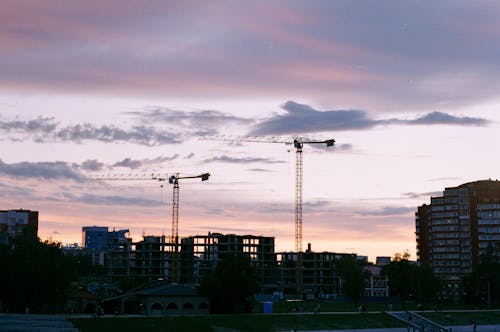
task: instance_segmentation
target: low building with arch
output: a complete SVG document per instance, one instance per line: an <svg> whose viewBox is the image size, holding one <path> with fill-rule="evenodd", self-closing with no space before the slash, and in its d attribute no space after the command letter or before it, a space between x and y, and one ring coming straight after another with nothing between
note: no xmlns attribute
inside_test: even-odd
<svg viewBox="0 0 500 332"><path fill-rule="evenodd" d="M200 315L209 313L209 301L207 297L199 296L197 288L193 285L170 283L166 281L160 281L141 288L110 298L104 300L106 308L114 308L120 314L137 314L169 316L186 315Z"/></svg>

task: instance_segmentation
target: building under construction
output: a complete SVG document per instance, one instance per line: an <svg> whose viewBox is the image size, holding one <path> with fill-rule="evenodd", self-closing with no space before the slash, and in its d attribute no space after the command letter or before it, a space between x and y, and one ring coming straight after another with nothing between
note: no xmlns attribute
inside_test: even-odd
<svg viewBox="0 0 500 332"><path fill-rule="evenodd" d="M129 230L109 231L107 227L83 227L84 251L94 257L94 262L105 267L108 278L115 281L124 278L136 278L148 282L164 280L174 283L199 284L205 275L215 270L218 263L229 255L246 255L251 261L256 271L260 286L259 293L268 295L277 294L295 298L313 299L334 297L341 294L342 281L335 268L335 261L347 256L357 257L356 254L325 252L313 252L309 243L306 252L300 253L302 261L302 276L301 280L302 294L297 294L297 260L299 255L295 252L275 252L275 237L213 233L185 237L180 240L180 248L175 250L176 243L169 236L144 236L141 241L133 242L127 235ZM177 269L172 269L172 264L179 263ZM179 255L174 260L173 255ZM180 273L174 276L175 271Z"/></svg>
<svg viewBox="0 0 500 332"><path fill-rule="evenodd" d="M356 254L351 254L328 252L313 252L311 249L311 244L308 244L308 248L302 255L302 290L304 299L310 299L334 297L341 293L342 282L335 269L334 262L345 256L351 256L356 257ZM280 252L276 254L277 264L277 290L284 294L295 294L297 287L297 279L296 274L298 254L295 252Z"/></svg>
<svg viewBox="0 0 500 332"><path fill-rule="evenodd" d="M210 233L207 235L201 235L193 236L182 239L181 244L181 282L198 284L204 275L214 270L217 265L225 256L239 254L247 254L256 270L260 283L261 288L260 292L264 294L271 294L276 288L276 283L274 280L274 274L276 263L276 257L274 251L274 237L270 237L247 235L239 235L231 234L225 235L218 233Z"/></svg>

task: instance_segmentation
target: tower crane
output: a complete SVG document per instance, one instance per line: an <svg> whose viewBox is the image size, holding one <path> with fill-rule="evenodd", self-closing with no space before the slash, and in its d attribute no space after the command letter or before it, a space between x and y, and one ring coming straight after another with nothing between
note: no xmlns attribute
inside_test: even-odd
<svg viewBox="0 0 500 332"><path fill-rule="evenodd" d="M179 180L186 179L201 178L202 182L208 180L210 173L205 173L194 176L181 176L177 173L170 176L169 179L169 183L173 185L173 194L172 217L172 242L174 246L174 250L172 263L171 270L171 282L179 282L178 251L178 230L179 208Z"/></svg>
<svg viewBox="0 0 500 332"><path fill-rule="evenodd" d="M327 147L334 146L335 140L333 139L321 140L310 140L306 138L302 138L298 137L290 139L291 138L271 137L248 137L246 138L203 138L203 140L229 141L236 142L276 143L283 143L289 145L293 145L296 150L296 163L295 186L295 250L297 254L296 280L297 288L297 292L301 297L302 293L302 272L303 268L302 263L302 234L303 224L302 220L303 208L303 148L304 144L325 144Z"/></svg>
<svg viewBox="0 0 500 332"><path fill-rule="evenodd" d="M172 221L172 233L170 242L173 246L171 265L171 271L169 275L171 282L179 282L178 252L179 242L178 230L179 216L179 180L199 178L203 181L209 180L210 173L204 173L197 175L182 175L179 173L175 173L171 175L153 173L151 174L113 174L94 177L86 179L93 180L153 180L162 182L168 180L169 184L173 184L173 190Z"/></svg>

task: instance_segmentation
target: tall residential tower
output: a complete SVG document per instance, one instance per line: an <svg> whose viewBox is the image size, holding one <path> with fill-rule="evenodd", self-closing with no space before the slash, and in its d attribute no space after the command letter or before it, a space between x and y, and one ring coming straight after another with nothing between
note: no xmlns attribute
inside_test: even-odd
<svg viewBox="0 0 500 332"><path fill-rule="evenodd" d="M470 273L480 263L480 256L488 252L500 259L500 181L482 180L444 189L443 196L431 197L431 204L419 206L416 215L416 226L417 258L421 263L430 265L433 269L435 274L448 284L443 296L457 298L461 296L461 285L464 276Z"/></svg>

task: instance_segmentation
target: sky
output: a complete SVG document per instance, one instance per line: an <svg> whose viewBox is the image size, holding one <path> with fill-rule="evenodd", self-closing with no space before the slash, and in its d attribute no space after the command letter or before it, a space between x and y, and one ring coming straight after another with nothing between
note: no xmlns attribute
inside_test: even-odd
<svg viewBox="0 0 500 332"><path fill-rule="evenodd" d="M244 140L282 141L300 137L311 140L335 139L335 146L304 145L303 211L303 244L311 243L314 251L352 252L374 258L408 250L415 260L415 210L445 189L470 181L499 178L500 36L500 2L494 1L119 1L2 0L0 16L0 209L26 209L39 211L39 237L81 245L81 226L107 226L111 229L128 229L135 241L146 235L171 234L172 185L152 180L100 181L91 178L121 175L125 178L175 174L192 175L210 172L210 180L188 179L180 181L179 236L202 235L211 232L275 236L277 251L294 251L295 149L283 143L257 143Z"/></svg>

